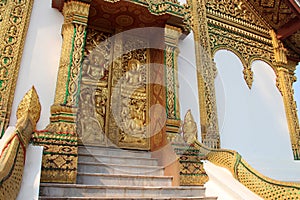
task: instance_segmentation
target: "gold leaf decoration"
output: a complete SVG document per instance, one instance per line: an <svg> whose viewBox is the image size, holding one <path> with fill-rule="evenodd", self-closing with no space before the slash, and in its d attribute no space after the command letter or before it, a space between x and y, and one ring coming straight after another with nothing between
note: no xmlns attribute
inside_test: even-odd
<svg viewBox="0 0 300 200"><path fill-rule="evenodd" d="M27 113L31 116L31 118L35 124L39 119L40 117L41 107L38 95L37 94L36 90L33 86L25 95L19 105L17 111L17 117L18 121L20 119Z"/></svg>

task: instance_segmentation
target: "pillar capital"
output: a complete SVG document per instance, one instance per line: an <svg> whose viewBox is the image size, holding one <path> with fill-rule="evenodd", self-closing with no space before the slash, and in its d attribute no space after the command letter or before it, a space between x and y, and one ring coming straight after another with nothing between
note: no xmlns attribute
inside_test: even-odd
<svg viewBox="0 0 300 200"><path fill-rule="evenodd" d="M64 24L72 23L76 23L80 24L87 25L88 18L89 12L90 4L81 2L79 1L70 1L65 3L64 2L63 11L63 15L65 19Z"/></svg>

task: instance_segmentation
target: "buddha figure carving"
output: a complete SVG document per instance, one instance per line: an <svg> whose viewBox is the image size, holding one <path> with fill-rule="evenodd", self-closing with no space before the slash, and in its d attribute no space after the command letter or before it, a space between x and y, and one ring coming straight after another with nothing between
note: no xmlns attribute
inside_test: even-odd
<svg viewBox="0 0 300 200"><path fill-rule="evenodd" d="M105 63L105 59L102 53L100 52L96 52L92 54L88 57L89 58L84 59L82 66L83 72L83 78L85 78L96 81L102 80L106 78L106 71L107 71Z"/></svg>
<svg viewBox="0 0 300 200"><path fill-rule="evenodd" d="M125 78L127 82L128 85L133 86L138 86L142 81L142 76L140 68L140 63L139 61L135 59L132 59L128 61L128 70L126 74L125 73Z"/></svg>
<svg viewBox="0 0 300 200"><path fill-rule="evenodd" d="M98 120L95 117L95 104L92 97L93 96L91 91L89 90L85 90L81 95L81 102L80 111L79 115L80 115L79 119L80 131L82 135L82 139L83 143L88 144L100 144L102 140L103 141L104 137L102 128L100 123L102 122ZM102 123L104 123L103 119Z"/></svg>

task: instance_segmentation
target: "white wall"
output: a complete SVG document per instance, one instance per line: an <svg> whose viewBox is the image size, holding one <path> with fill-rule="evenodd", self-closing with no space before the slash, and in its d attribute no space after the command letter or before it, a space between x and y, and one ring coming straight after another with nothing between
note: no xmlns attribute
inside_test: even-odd
<svg viewBox="0 0 300 200"><path fill-rule="evenodd" d="M34 2L31 18L24 49L19 75L17 83L10 122L11 127L16 124L16 114L17 107L25 93L34 85L39 96L42 108L41 117L37 125L37 129L44 129L49 122L50 110L50 106L53 104L57 77L62 39L60 34L63 21L63 16L58 10L51 8L51 0L39 0Z"/></svg>
<svg viewBox="0 0 300 200"><path fill-rule="evenodd" d="M181 119L183 120L186 113L190 108L192 113L192 114L198 126L198 138L201 142L200 122L199 105L197 79L197 75L196 60L194 51L195 47L194 46L193 33L191 33L182 41L180 41L179 46L180 52L178 60L178 69L179 89L179 93L180 109Z"/></svg>
<svg viewBox="0 0 300 200"><path fill-rule="evenodd" d="M239 152L253 167L265 175L276 179L288 181L300 181L300 162L293 161L290 139L284 107L282 98L276 86L276 80L275 73L269 65L261 61L255 61L252 66L254 74L254 82L251 90L249 90L244 80L242 72L243 69L242 64L236 55L229 51L221 50L216 53L215 58L219 74L216 80L217 103L220 127L221 143L221 147L235 150Z"/></svg>

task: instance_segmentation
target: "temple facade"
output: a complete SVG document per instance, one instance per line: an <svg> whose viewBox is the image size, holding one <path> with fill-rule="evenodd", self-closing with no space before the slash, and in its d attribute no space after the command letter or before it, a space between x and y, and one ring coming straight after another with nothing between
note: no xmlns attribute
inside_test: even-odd
<svg viewBox="0 0 300 200"><path fill-rule="evenodd" d="M16 199L24 177L22 163L31 158L31 165L36 165L38 177L40 199L92 198L131 199L151 198L180 199L192 198L223 199L300 199L300 129L294 92L296 79L295 72L300 60L300 8L298 0L263 1L249 0L209 0L164 1L156 0L5 0L0 3L0 105L1 109L0 124L1 148L0 167L0 199ZM28 145L41 147L39 159L26 151ZM222 180L228 175L220 167L227 168L238 182Z"/></svg>

